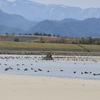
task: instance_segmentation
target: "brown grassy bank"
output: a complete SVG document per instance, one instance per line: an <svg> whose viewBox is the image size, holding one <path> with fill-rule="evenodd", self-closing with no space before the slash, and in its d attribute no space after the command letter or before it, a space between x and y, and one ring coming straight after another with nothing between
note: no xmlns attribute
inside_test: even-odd
<svg viewBox="0 0 100 100"><path fill-rule="evenodd" d="M51 52L52 54L56 54L71 55L89 55L93 56L91 55L96 55L96 56L100 55L100 45L80 45L82 46L75 44L64 44L48 43L41 43L25 42L8 42L0 41L0 53L3 54L46 54L47 52Z"/></svg>

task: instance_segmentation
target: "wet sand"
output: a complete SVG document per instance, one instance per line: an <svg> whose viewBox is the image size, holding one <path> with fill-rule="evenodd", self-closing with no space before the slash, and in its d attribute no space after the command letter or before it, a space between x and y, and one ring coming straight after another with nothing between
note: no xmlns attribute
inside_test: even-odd
<svg viewBox="0 0 100 100"><path fill-rule="evenodd" d="M4 74L6 75L0 75L0 100L100 100L100 80L95 80L77 79L59 78L51 77L32 76L20 75L10 75Z"/></svg>

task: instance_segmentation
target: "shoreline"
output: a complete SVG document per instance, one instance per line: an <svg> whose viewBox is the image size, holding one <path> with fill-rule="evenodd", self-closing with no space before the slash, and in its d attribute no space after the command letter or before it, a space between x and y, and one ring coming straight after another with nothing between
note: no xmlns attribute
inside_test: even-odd
<svg viewBox="0 0 100 100"><path fill-rule="evenodd" d="M2 50L4 49L0 49L0 54L4 54L17 55L46 55L47 53L51 53L53 55L60 55L73 56L100 56L100 52L98 51L94 52L96 51L87 52L85 51L81 51L67 50L57 50L59 51L53 50L36 50L32 49L34 50L28 50L20 49L16 50L18 49L13 50L9 48L9 49L4 48L6 49Z"/></svg>
<svg viewBox="0 0 100 100"><path fill-rule="evenodd" d="M20 76L18 77L22 76L26 77L24 76L29 77L42 77L51 78L64 79L68 79L75 80L73 79L78 80L90 80L93 81L91 80L96 81L100 81L100 79L92 78L82 78L74 77L70 77L58 76L51 76L39 75L29 75L25 74L27 75L23 74L25 75L21 74L10 74L4 73L0 73L0 75L4 75L13 76Z"/></svg>
<svg viewBox="0 0 100 100"><path fill-rule="evenodd" d="M98 56L94 56L92 55L92 56L79 56L79 55L52 55L52 56L54 60L66 60L66 61L95 61L95 60L100 61L100 56L99 55ZM43 60L43 57L46 57L46 54L40 54L40 55L36 55L35 53L34 55L24 55L24 54L22 55L22 54L0 54L0 59L2 59L3 56L6 56L3 59L16 59L16 56L19 57L21 59L20 57L22 57L23 59L30 59L30 60ZM15 57L15 58L12 58ZM27 57L25 58L25 57ZM51 61L49 60L49 61ZM23 56L23 57L22 56ZM17 59L18 59L18 58Z"/></svg>

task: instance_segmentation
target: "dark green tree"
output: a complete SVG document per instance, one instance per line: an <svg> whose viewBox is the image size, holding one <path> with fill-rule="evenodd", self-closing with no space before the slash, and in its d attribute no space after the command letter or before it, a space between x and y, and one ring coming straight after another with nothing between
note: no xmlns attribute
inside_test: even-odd
<svg viewBox="0 0 100 100"><path fill-rule="evenodd" d="M14 42L19 42L19 38L17 37L15 37L14 40Z"/></svg>

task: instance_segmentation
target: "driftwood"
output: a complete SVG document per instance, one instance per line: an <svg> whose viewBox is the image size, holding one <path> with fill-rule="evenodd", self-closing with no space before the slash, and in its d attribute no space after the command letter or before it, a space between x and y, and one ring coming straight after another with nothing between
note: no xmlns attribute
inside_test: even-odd
<svg viewBox="0 0 100 100"><path fill-rule="evenodd" d="M53 60L53 58L51 54L52 53L49 53L46 55L47 56L42 59L44 60Z"/></svg>

